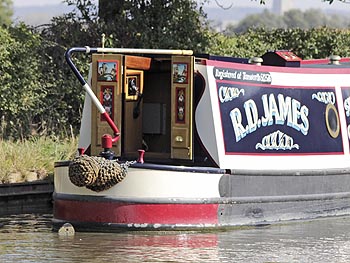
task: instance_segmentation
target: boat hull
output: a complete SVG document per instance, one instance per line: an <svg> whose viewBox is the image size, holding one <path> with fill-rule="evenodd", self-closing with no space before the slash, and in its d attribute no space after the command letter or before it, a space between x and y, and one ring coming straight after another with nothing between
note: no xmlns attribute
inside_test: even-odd
<svg viewBox="0 0 350 263"><path fill-rule="evenodd" d="M65 223L69 222L79 231L126 231L130 230L147 231L172 230L200 230L223 229L245 226L251 226L271 224L299 220L308 220L316 218L334 216L350 215L350 193L348 189L350 182L350 169L317 170L307 171L228 171L203 167L189 168L170 166L137 164L130 167L126 178L120 183L108 190L97 193L83 187L76 187L69 181L68 172L68 162L56 163L56 170L54 200L54 214L53 225L56 230Z"/></svg>

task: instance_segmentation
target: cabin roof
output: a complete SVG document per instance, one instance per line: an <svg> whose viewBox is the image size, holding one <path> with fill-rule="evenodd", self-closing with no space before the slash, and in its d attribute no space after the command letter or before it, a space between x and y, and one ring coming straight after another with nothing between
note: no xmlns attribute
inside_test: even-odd
<svg viewBox="0 0 350 263"><path fill-rule="evenodd" d="M211 60L221 61L228 62L240 63L247 64L249 60L250 59L244 58L232 57L226 56L222 56L206 54L200 53L202 54L195 54L196 59L197 58L201 58Z"/></svg>
<svg viewBox="0 0 350 263"><path fill-rule="evenodd" d="M338 65L328 64L330 63L324 64L301 64L300 67L303 68L350 68L350 62L345 62L347 63L341 63Z"/></svg>
<svg viewBox="0 0 350 263"><path fill-rule="evenodd" d="M316 59L306 60L302 60L301 63L300 67L305 68L350 68L350 58L342 58L341 60L340 58L339 64L330 64L330 60L328 59Z"/></svg>

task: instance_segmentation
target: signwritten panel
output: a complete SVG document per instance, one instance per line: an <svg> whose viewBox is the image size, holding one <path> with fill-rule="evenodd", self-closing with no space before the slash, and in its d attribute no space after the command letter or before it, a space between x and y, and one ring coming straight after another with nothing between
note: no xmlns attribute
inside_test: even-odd
<svg viewBox="0 0 350 263"><path fill-rule="evenodd" d="M286 74L286 79L283 85L273 83L273 73L214 66L213 73L216 84L218 102L224 141L225 154L279 154L343 154L343 144L340 129L336 91L335 86L307 86L299 85L288 86L288 79L291 75Z"/></svg>

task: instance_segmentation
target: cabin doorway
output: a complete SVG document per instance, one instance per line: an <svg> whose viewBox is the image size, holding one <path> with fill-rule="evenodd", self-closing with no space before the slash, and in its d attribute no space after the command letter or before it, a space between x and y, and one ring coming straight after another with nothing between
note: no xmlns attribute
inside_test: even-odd
<svg viewBox="0 0 350 263"><path fill-rule="evenodd" d="M193 156L193 135L192 131L193 107L193 57L189 56L168 56L166 57L153 57L146 66L141 67L135 63L131 65L127 62L125 63L126 67L124 94L125 93L123 120L124 137L123 142L123 155L128 158L137 156L139 149L143 149L146 153L145 158L156 160L168 160L175 159L192 160ZM145 60L141 56L140 61ZM134 62L137 57L133 57ZM127 55L125 60L128 61Z"/></svg>
<svg viewBox="0 0 350 263"><path fill-rule="evenodd" d="M149 160L166 159L170 159L171 121L171 59L155 58L149 59L147 65L140 63L146 59L143 57L133 57L134 61L140 58L140 62L132 65L128 64L129 57L126 55L126 65L124 85L123 122L123 153L123 157L128 158L137 158L139 148L145 150L145 157Z"/></svg>

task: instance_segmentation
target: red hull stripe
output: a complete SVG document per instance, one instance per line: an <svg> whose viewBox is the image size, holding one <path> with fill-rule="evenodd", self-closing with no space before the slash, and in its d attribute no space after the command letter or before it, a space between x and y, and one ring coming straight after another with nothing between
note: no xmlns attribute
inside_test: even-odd
<svg viewBox="0 0 350 263"><path fill-rule="evenodd" d="M55 200L54 207L54 218L69 221L104 223L139 224L218 224L218 204L140 204L130 203L100 202L87 202L67 200Z"/></svg>

